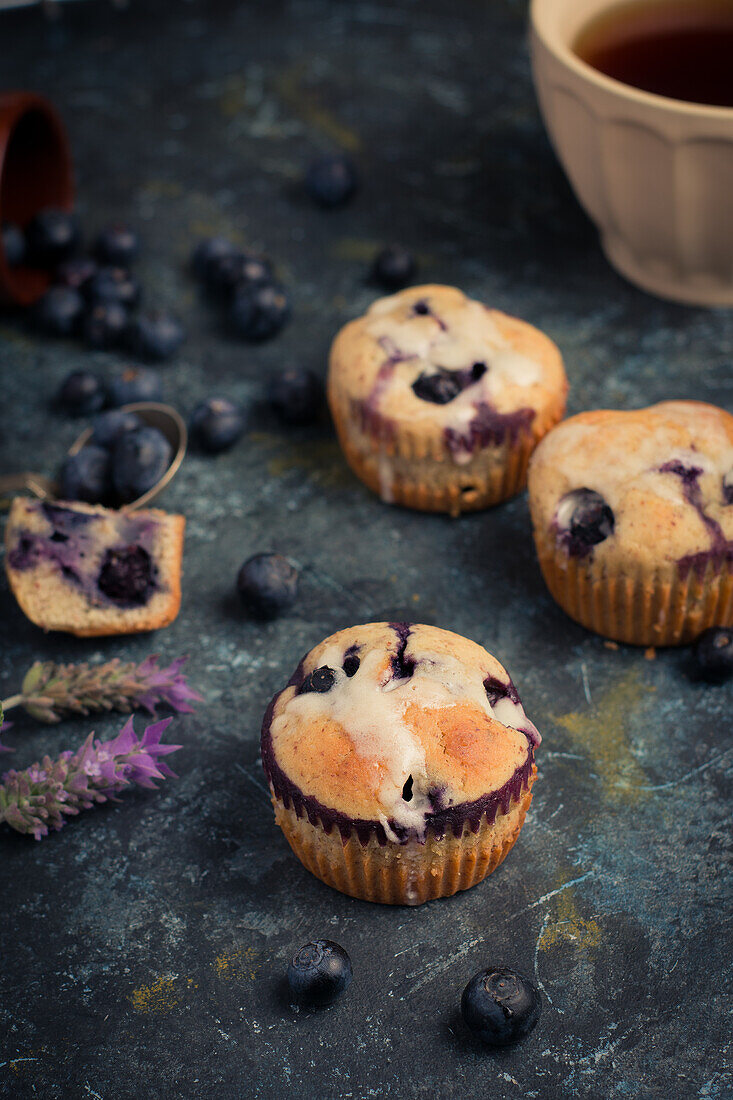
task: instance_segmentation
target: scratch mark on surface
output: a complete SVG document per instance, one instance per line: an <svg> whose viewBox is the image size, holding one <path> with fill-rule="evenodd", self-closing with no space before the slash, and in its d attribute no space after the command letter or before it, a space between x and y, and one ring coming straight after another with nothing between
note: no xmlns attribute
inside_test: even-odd
<svg viewBox="0 0 733 1100"><path fill-rule="evenodd" d="M269 789L255 779L242 765L237 762L235 766L248 781L251 785L255 787L259 793L263 796L265 802L269 805L271 802Z"/></svg>
<svg viewBox="0 0 733 1100"><path fill-rule="evenodd" d="M675 779L661 784L644 786L638 789L645 792L656 792L671 789L686 781L694 776L707 770L726 758L733 750L733 749L728 749L708 761Z"/></svg>
<svg viewBox="0 0 733 1100"><path fill-rule="evenodd" d="M438 977L466 955L475 947L485 941L486 935L482 934L463 943L452 953L436 964L410 987L406 996L410 996L429 982ZM499 925L504 925L574 886L584 881L595 874L596 870L592 869L582 875L566 883L542 896L522 909L500 920Z"/></svg>
<svg viewBox="0 0 733 1100"><path fill-rule="evenodd" d="M590 690L588 673L585 663L581 663L581 670L583 686L585 697L588 704L592 706L592 700Z"/></svg>

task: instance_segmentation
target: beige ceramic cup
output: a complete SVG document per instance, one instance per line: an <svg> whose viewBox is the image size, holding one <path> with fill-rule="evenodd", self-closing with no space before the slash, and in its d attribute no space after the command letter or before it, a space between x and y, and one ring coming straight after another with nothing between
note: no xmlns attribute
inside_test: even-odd
<svg viewBox="0 0 733 1100"><path fill-rule="evenodd" d="M601 74L580 59L571 48L581 30L597 15L618 5L618 0L531 0L531 26L533 72L540 105L552 143L581 204L598 227L606 257L623 276L653 294L691 304L733 306L733 108L711 107L683 102L640 91Z"/></svg>

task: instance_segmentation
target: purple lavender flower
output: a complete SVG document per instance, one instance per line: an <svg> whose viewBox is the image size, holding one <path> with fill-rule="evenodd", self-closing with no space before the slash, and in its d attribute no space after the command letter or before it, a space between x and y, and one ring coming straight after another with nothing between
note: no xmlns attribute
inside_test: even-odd
<svg viewBox="0 0 733 1100"><path fill-rule="evenodd" d="M152 715L159 704L166 704L180 713L192 713L191 702L200 702L203 698L189 686L181 670L187 659L183 657L174 660L168 667L159 668L157 656L150 656L139 664L132 662L123 663L116 659L91 668L87 663L60 665L50 662L35 662L25 676L20 693L4 700L5 711L20 705L39 722L55 723L72 714L86 715L94 711L147 709Z"/></svg>
<svg viewBox="0 0 733 1100"><path fill-rule="evenodd" d="M4 774L0 786L0 819L19 832L32 835L38 840L47 835L50 829L60 830L66 822L65 815L77 815L81 810L109 800L117 801L115 796L131 784L155 789L155 780L176 776L167 764L157 759L179 749L181 745L164 745L160 743L161 735L173 719L169 718L147 727L141 739L136 737L131 716L116 738L108 742L94 741L92 732L76 752L65 751L53 762L49 756L23 771L10 770Z"/></svg>

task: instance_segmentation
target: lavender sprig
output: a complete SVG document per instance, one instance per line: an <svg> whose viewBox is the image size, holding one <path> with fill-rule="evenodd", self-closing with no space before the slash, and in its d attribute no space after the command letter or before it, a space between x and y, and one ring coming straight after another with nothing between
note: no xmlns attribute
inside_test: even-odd
<svg viewBox="0 0 733 1100"><path fill-rule="evenodd" d="M47 835L50 829L59 830L66 824L65 815L76 815L82 810L108 800L117 801L116 794L132 784L155 789L155 779L177 776L159 757L174 752L182 746L160 744L161 735L173 718L168 718L147 727L141 739L136 738L131 716L115 739L107 742L94 741L92 732L76 752L65 751L53 762L49 756L23 771L12 770L4 773L0 787L0 819L19 832L33 835L37 841Z"/></svg>
<svg viewBox="0 0 733 1100"><path fill-rule="evenodd" d="M166 668L158 668L158 656L150 656L139 664L133 662L121 663L118 658L91 668L87 663L62 665L51 662L35 662L25 676L20 693L5 700L2 705L6 711L21 705L33 718L46 723L55 723L72 714L88 715L91 711L127 711L143 708L153 714L157 705L164 703L180 713L192 713L190 702L202 702L202 697L190 688L181 670L188 657L177 658Z"/></svg>

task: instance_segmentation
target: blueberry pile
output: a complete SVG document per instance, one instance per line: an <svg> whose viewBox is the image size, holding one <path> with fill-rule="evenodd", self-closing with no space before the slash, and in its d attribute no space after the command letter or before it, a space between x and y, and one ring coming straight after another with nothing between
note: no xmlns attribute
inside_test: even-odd
<svg viewBox="0 0 733 1100"><path fill-rule="evenodd" d="M119 408L112 408L98 414L92 423L92 436L78 453L66 457L58 474L58 494L60 499L112 506L129 504L153 487L168 469L173 456L171 444L159 430L144 423L137 415ZM95 412L95 402L99 395L92 385L95 377L82 372L73 372L62 385L62 394L77 396L88 412Z"/></svg>
<svg viewBox="0 0 733 1100"><path fill-rule="evenodd" d="M238 336L250 342L261 342L272 339L282 328L290 316L290 303L284 288L276 279L268 259L238 248L224 237L202 239L196 246L192 255L191 263L194 274L211 298L220 304L228 320L229 328Z"/></svg>
<svg viewBox="0 0 733 1100"><path fill-rule="evenodd" d="M127 226L115 224L103 229L94 243L91 256L82 253L82 235L74 213L47 207L39 211L25 229L6 222L2 227L2 243L6 262L13 267L21 265L46 269L51 273L52 283L31 311L31 319L38 331L53 337L80 337L90 349L125 348L140 358L152 362L162 362L174 356L184 339L182 325L171 313L158 310L138 313L141 297L141 285L129 268L140 250L137 234Z"/></svg>

